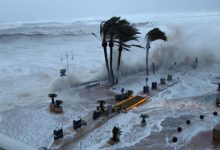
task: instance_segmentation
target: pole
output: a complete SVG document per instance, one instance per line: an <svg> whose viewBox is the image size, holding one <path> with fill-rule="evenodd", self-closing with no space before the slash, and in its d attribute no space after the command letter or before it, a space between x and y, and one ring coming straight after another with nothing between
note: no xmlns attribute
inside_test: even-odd
<svg viewBox="0 0 220 150"><path fill-rule="evenodd" d="M185 57L186 67L186 74L187 72L187 67L189 59L189 57Z"/></svg>
<svg viewBox="0 0 220 150"><path fill-rule="evenodd" d="M68 53L66 51L66 55L67 65L67 71L69 77L69 68L68 57Z"/></svg>
<svg viewBox="0 0 220 150"><path fill-rule="evenodd" d="M198 58L197 57L195 58L196 68L198 67Z"/></svg>
<svg viewBox="0 0 220 150"><path fill-rule="evenodd" d="M68 57L68 53L66 51L66 55L67 65L67 74L69 81L69 88L70 86L70 82L69 69L69 64Z"/></svg>
<svg viewBox="0 0 220 150"><path fill-rule="evenodd" d="M147 37L146 50L146 75L149 75L149 65L148 67L149 61L149 55L150 43L148 38Z"/></svg>

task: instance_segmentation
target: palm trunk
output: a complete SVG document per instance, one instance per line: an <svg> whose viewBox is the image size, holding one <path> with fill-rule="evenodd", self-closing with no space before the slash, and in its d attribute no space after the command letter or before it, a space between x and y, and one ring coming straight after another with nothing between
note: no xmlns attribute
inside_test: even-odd
<svg viewBox="0 0 220 150"><path fill-rule="evenodd" d="M112 41L111 40L109 44L110 50L110 65L111 75L111 79L113 85L115 82L113 70L113 47L114 45Z"/></svg>
<svg viewBox="0 0 220 150"><path fill-rule="evenodd" d="M52 97L52 104L54 104L54 97Z"/></svg>
<svg viewBox="0 0 220 150"><path fill-rule="evenodd" d="M117 81L118 81L120 70L121 57L122 51L122 47L120 45L118 50L119 52L118 56L117 69Z"/></svg>
<svg viewBox="0 0 220 150"><path fill-rule="evenodd" d="M142 118L142 123L145 123L146 122L145 118Z"/></svg>
<svg viewBox="0 0 220 150"><path fill-rule="evenodd" d="M149 75L149 54L150 44L148 39L147 38L146 51L146 74Z"/></svg>
<svg viewBox="0 0 220 150"><path fill-rule="evenodd" d="M110 72L108 61L107 52L107 42L105 41L103 41L102 46L103 46L105 61L108 74L108 80L110 83L111 79Z"/></svg>

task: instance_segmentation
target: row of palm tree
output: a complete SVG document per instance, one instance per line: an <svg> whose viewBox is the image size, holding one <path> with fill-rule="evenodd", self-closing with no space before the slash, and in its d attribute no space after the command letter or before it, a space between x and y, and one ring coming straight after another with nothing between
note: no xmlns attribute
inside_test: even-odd
<svg viewBox="0 0 220 150"><path fill-rule="evenodd" d="M115 84L118 79L120 71L121 59L122 54L123 50L130 51L130 48L133 47L144 48L143 46L136 44L127 44L131 41L135 41L138 42L139 36L138 36L140 33L137 28L136 25L129 22L125 19L121 19L120 17L115 17L115 16L106 21L101 22L100 27L100 34L102 42L102 45L104 53L106 67L108 74L108 80L113 84ZM147 42L146 47L146 72L147 76L149 74L148 61L150 45L150 43L156 40L160 39L165 41L168 39L167 38L164 32L162 32L159 28L155 28L151 30L146 34L145 38ZM118 46L118 50L117 71L117 77L115 81L115 77L113 69L113 49L114 45ZM110 64L109 64L107 47L109 46L110 50Z"/></svg>
<svg viewBox="0 0 220 150"><path fill-rule="evenodd" d="M132 47L136 47L143 48L142 46L133 44L128 44L128 42L133 41L138 41L138 34L140 34L140 33L136 27L135 24L132 24L125 19L121 19L120 17L113 17L106 21L103 21L100 25L100 34L102 41L102 48L103 46L105 60L106 66L108 73L108 78L111 83L114 84L118 78L120 69L122 50L130 51L131 46ZM118 52L117 71L117 77L115 81L115 77L113 69L113 49L114 45L117 45L118 47ZM110 53L110 64L109 64L107 52L107 46L109 43Z"/></svg>

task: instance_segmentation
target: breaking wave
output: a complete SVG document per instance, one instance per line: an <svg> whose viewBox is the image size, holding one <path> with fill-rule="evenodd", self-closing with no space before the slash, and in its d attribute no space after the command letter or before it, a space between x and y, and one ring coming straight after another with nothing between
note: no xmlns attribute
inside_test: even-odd
<svg viewBox="0 0 220 150"><path fill-rule="evenodd" d="M47 32L43 31L37 31L23 32L5 33L0 33L0 37L4 37L17 36L28 36L32 37L47 36L73 36L88 35L92 33L93 32L88 32L84 30L77 30L73 31L63 30L61 31L57 30L55 31L51 31Z"/></svg>
<svg viewBox="0 0 220 150"><path fill-rule="evenodd" d="M192 65L196 58L198 59L200 67L201 66L205 66L220 62L220 53L218 50L219 37L218 33L220 33L220 31L217 27L217 26L206 24L202 25L198 23L199 24L181 26L177 25L175 27L171 26L164 30L166 33L168 37L168 41L167 42L159 41L155 41L152 45L151 54L150 52L151 61L155 62L156 64L162 68L169 68L176 62L178 66L186 64L185 58L188 57L189 59L188 64Z"/></svg>
<svg viewBox="0 0 220 150"><path fill-rule="evenodd" d="M99 25L101 21L102 20L86 20L86 21L66 22L50 22L22 23L4 23L0 23L0 37L4 37L21 36L35 37L44 36L73 36L88 35L92 33L96 33L99 29ZM152 25L150 22L144 21L134 23L138 26L145 26Z"/></svg>
<svg viewBox="0 0 220 150"><path fill-rule="evenodd" d="M72 88L82 85L83 82L77 77L75 75L71 74L70 77L65 78L61 79L56 79L53 83L51 87L51 90L54 91L59 91L63 89Z"/></svg>
<svg viewBox="0 0 220 150"><path fill-rule="evenodd" d="M52 31L48 32L42 31L35 31L25 32L9 33L11 32L7 33L0 33L0 37L18 36L28 36L32 37L37 36L35 37L42 36L72 36L87 35L91 34L93 32L87 32L84 30L80 30L72 31L64 30L62 31Z"/></svg>
<svg viewBox="0 0 220 150"><path fill-rule="evenodd" d="M96 24L89 24L86 22L76 22L62 23L56 22L58 23L38 23L16 24L5 24L7 25L0 24L0 37L11 36L32 36L30 37L39 36L69 36L86 35L96 31L97 30L97 26L94 25Z"/></svg>
<svg viewBox="0 0 220 150"><path fill-rule="evenodd" d="M220 42L219 37L220 30L218 27L219 22L219 18L215 18L215 23L212 18L206 18L207 20L211 19L212 23L208 21L205 24L201 18L193 18L192 21L186 22L179 22L175 20L170 22L166 20L166 22L162 21L158 21L158 26L153 24L151 26L145 25L141 25L140 29L142 32L142 40L147 32L155 27L159 27L163 31L165 32L168 38L166 42L159 40L152 42L151 45L149 59L149 67L151 71L152 65L150 65L154 62L156 69L165 70L173 69L175 67L174 65L176 62L176 67L181 68L185 67L185 58L187 57L189 58L188 65L192 68L193 64L197 57L198 63L198 67L202 68L207 67L220 62L220 58L219 43ZM132 49L132 52L124 52L122 56L121 69L121 75L125 76L139 72L145 71L145 50ZM117 53L113 56L115 60L112 62L117 62ZM144 45L146 41L140 41L139 44ZM116 63L115 65L115 71L116 69Z"/></svg>

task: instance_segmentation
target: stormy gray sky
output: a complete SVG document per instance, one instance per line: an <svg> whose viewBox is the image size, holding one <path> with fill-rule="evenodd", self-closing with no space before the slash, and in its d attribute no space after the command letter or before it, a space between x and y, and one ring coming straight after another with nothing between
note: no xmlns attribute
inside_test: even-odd
<svg viewBox="0 0 220 150"><path fill-rule="evenodd" d="M220 11L220 0L0 0L0 21L3 22L26 21L45 20L61 20L78 18L93 17L106 17L114 15L119 15L142 14L164 12L189 12Z"/></svg>

